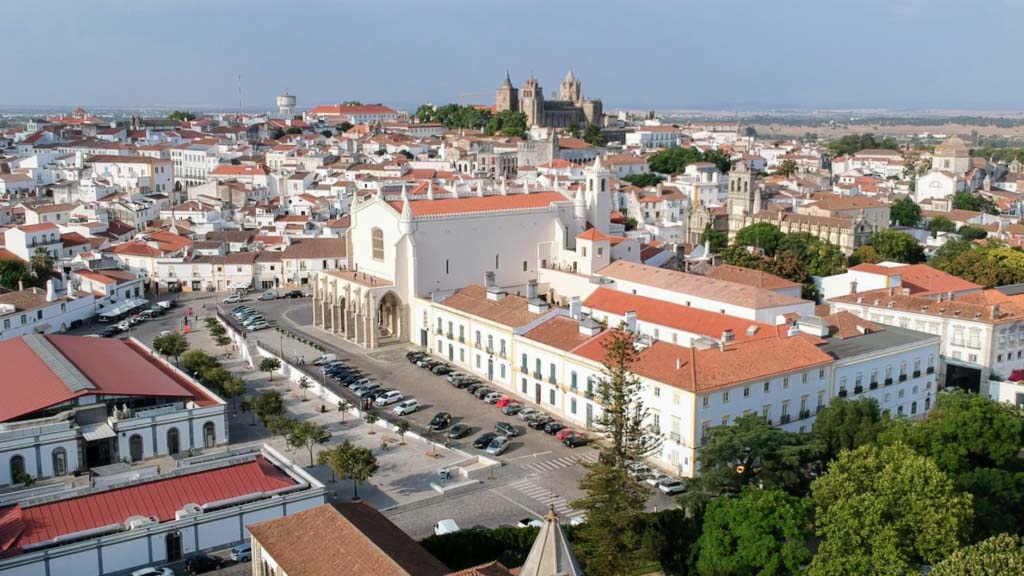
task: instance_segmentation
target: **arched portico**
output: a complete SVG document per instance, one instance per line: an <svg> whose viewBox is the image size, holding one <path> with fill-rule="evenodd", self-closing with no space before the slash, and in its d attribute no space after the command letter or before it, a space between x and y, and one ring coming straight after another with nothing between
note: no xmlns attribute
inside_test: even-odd
<svg viewBox="0 0 1024 576"><path fill-rule="evenodd" d="M406 321L403 314L404 308L400 298L392 291L388 291L379 301L376 311L376 323L379 341L384 341L392 339L401 340L406 336Z"/></svg>

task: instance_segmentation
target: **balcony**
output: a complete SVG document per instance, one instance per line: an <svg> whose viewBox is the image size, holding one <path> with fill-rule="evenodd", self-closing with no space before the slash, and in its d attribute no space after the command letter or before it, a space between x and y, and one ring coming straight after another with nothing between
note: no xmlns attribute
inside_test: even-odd
<svg viewBox="0 0 1024 576"><path fill-rule="evenodd" d="M806 409L799 411L799 417L802 421L802 419L806 419L810 417L810 410Z"/></svg>
<svg viewBox="0 0 1024 576"><path fill-rule="evenodd" d="M549 383L554 384L552 385L557 385L557 379L555 375L550 375L548 379Z"/></svg>
<svg viewBox="0 0 1024 576"><path fill-rule="evenodd" d="M535 370L533 373L533 377L538 380L542 380L543 378L542 373L539 371Z"/></svg>
<svg viewBox="0 0 1024 576"><path fill-rule="evenodd" d="M584 397L589 400L591 400L595 397L593 392L588 390L584 392Z"/></svg>
<svg viewBox="0 0 1024 576"><path fill-rule="evenodd" d="M862 393L864 389L862 385L856 385L854 389L854 394L860 394Z"/></svg>
<svg viewBox="0 0 1024 576"><path fill-rule="evenodd" d="M901 382L905 382L907 379L907 374L903 373L899 375L899 381Z"/></svg>
<svg viewBox="0 0 1024 576"><path fill-rule="evenodd" d="M788 414L782 414L780 418L780 424L784 425L790 423L792 417Z"/></svg>
<svg viewBox="0 0 1024 576"><path fill-rule="evenodd" d="M872 381L871 383L870 381L869 388L870 390L874 390L878 388L879 387L879 383L876 381Z"/></svg>
<svg viewBox="0 0 1024 576"><path fill-rule="evenodd" d="M478 341L474 343L474 348L479 350L480 348L481 350L481 343ZM488 351L489 353L489 350Z"/></svg>
<svg viewBox="0 0 1024 576"><path fill-rule="evenodd" d="M840 389L838 393L838 396L843 398L847 397L847 390L845 389Z"/></svg>
<svg viewBox="0 0 1024 576"><path fill-rule="evenodd" d="M678 444L681 440L680 434L677 432L669 432L668 434L668 438L673 441L677 442Z"/></svg>
<svg viewBox="0 0 1024 576"><path fill-rule="evenodd" d="M919 370L914 370L913 373L913 378L917 378L921 376L921 371Z"/></svg>
<svg viewBox="0 0 1024 576"><path fill-rule="evenodd" d="M893 383L893 379L891 377L887 377L884 382L884 386L889 386Z"/></svg>
<svg viewBox="0 0 1024 576"><path fill-rule="evenodd" d="M507 358L506 357L506 352L503 350L502 350L498 352L498 356L503 359Z"/></svg>
<svg viewBox="0 0 1024 576"><path fill-rule="evenodd" d="M453 334L452 332L448 332L444 335L447 339L452 340L453 338Z"/></svg>
<svg viewBox="0 0 1024 576"><path fill-rule="evenodd" d="M926 373L930 375L933 374L934 374L935 370L934 367L930 366L928 368L927 366Z"/></svg>
<svg viewBox="0 0 1024 576"><path fill-rule="evenodd" d="M494 352L493 347L489 346L487 346L485 350L487 354L494 354ZM479 344L478 347L479 349Z"/></svg>

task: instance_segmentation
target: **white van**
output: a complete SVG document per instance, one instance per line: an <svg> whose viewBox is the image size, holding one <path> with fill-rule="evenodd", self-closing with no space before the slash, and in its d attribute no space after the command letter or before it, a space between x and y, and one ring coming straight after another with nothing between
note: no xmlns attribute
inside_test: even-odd
<svg viewBox="0 0 1024 576"><path fill-rule="evenodd" d="M441 535L453 533L460 531L460 529L454 519L444 519L437 522L434 526L434 535Z"/></svg>
<svg viewBox="0 0 1024 576"><path fill-rule="evenodd" d="M375 404L378 406L386 406L400 401L404 398L400 391L396 390L392 390L382 395L375 399Z"/></svg>
<svg viewBox="0 0 1024 576"><path fill-rule="evenodd" d="M337 355L330 353L324 353L311 362L315 365L321 365L328 364L337 360Z"/></svg>
<svg viewBox="0 0 1024 576"><path fill-rule="evenodd" d="M409 399L401 402L393 409L393 413L397 415L406 415L417 411L420 407L417 400L413 399Z"/></svg>

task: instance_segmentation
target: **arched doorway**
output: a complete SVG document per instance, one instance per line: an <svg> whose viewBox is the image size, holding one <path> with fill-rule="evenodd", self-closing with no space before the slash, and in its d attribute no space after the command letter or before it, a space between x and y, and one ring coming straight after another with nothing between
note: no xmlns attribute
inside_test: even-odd
<svg viewBox="0 0 1024 576"><path fill-rule="evenodd" d="M9 468L11 480L11 483L18 483L20 478L22 478L25 474L25 463L24 458L20 455L13 455L9 462Z"/></svg>
<svg viewBox="0 0 1024 576"><path fill-rule="evenodd" d="M180 438L178 428L170 428L167 432L167 447L169 455L177 455L180 451Z"/></svg>
<svg viewBox="0 0 1024 576"><path fill-rule="evenodd" d="M215 425L211 422L207 422L203 427L204 448L213 448L216 444Z"/></svg>
<svg viewBox="0 0 1024 576"><path fill-rule="evenodd" d="M53 476L62 476L67 474L67 456L64 448L55 448L52 453L52 460Z"/></svg>
<svg viewBox="0 0 1024 576"><path fill-rule="evenodd" d="M129 456L131 462L141 461L143 458L143 441L141 436L137 434L130 436L129 443Z"/></svg>
<svg viewBox="0 0 1024 576"><path fill-rule="evenodd" d="M377 307L377 312L376 316L379 339L382 340L391 338L400 340L404 337L405 323L403 316L403 306L401 301L394 292L388 291L380 300Z"/></svg>

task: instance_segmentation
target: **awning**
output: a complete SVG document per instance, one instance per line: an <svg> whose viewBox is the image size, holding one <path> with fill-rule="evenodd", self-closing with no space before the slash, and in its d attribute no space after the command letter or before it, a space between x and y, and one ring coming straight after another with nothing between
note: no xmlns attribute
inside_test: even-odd
<svg viewBox="0 0 1024 576"><path fill-rule="evenodd" d="M80 429L83 437L87 442L92 441L116 437L116 433L112 429L105 421L100 423L93 423L80 425Z"/></svg>

